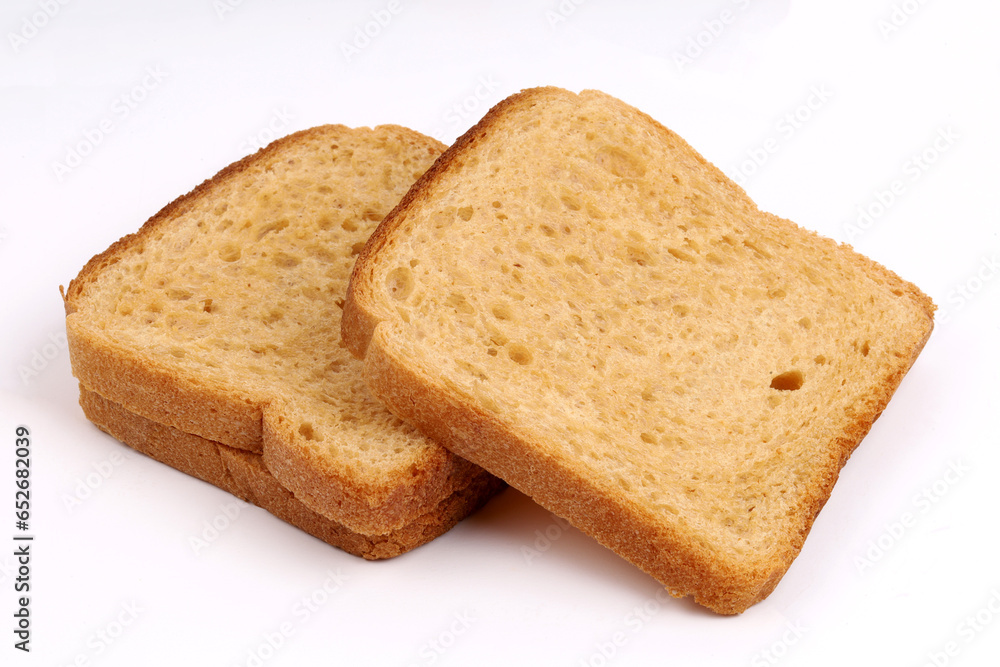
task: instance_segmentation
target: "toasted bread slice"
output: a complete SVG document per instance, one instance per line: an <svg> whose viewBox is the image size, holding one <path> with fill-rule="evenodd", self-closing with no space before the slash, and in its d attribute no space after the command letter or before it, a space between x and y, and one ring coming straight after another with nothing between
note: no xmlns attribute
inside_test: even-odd
<svg viewBox="0 0 1000 667"><path fill-rule="evenodd" d="M374 536L400 530L434 509L479 475L479 469L427 439L383 409L368 393L361 378L361 366L339 342L339 325L345 289L354 258L377 223L444 148L439 142L399 126L382 126L374 129L325 126L293 134L234 164L154 215L143 227L92 259L65 292L67 332L73 372L85 387L143 417L216 442L261 454L268 471L311 510L356 532Z"/></svg>
<svg viewBox="0 0 1000 667"><path fill-rule="evenodd" d="M598 91L527 90L500 103L441 157L375 231L354 268L343 319L343 339L364 362L369 387L391 410L452 450L499 476L657 578L676 596L687 596L720 613L738 613L768 595L793 561L847 459L887 403L931 333L934 305L919 289L849 248L758 209L745 193L674 133L627 104Z"/></svg>
<svg viewBox="0 0 1000 667"><path fill-rule="evenodd" d="M447 531L463 518L477 509L504 484L484 471L470 479L468 487L457 490L431 511L406 526L382 535L366 535L354 532L310 510L276 481L263 465L261 455L223 445L141 417L81 386L80 403L87 418L104 431L137 451L187 474L197 477L265 510L312 535L351 554L371 560L391 558L424 544Z"/></svg>

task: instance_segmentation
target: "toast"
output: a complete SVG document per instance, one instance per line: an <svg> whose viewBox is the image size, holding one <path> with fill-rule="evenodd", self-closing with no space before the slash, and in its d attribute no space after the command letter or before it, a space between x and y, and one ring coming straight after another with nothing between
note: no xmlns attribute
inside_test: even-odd
<svg viewBox="0 0 1000 667"><path fill-rule="evenodd" d="M342 323L345 343L363 360L368 387L389 409L456 453L497 475L658 579L675 597L687 596L721 614L739 613L769 595L794 559L849 456L877 418L932 332L934 304L918 288L853 250L759 209L740 188L669 129L627 104L598 91L526 90L501 102L439 158L374 232L354 267Z"/></svg>
<svg viewBox="0 0 1000 667"><path fill-rule="evenodd" d="M457 490L432 510L406 526L382 535L365 535L351 531L309 509L278 483L262 464L261 455L223 445L141 417L81 386L80 403L87 418L104 431L135 450L180 471L203 480L263 509L325 542L356 556L371 560L392 558L428 542L446 532L463 518L474 511L503 486L501 482L484 471L472 478L467 487Z"/></svg>
<svg viewBox="0 0 1000 667"><path fill-rule="evenodd" d="M445 147L439 142L399 126L351 129L341 126L322 126L291 135L232 165L156 214L136 233L125 237L89 261L64 293L71 368L83 387L142 417L221 444L259 454L267 471L309 509L351 531L367 535L387 534L413 524L480 477L480 469L445 450L385 411L364 388L360 365L339 342L339 324L346 285L356 255L375 226Z"/></svg>

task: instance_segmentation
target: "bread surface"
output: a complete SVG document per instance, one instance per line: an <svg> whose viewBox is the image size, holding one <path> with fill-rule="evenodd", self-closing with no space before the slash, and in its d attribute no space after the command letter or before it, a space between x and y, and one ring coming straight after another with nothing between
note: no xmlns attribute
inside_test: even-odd
<svg viewBox="0 0 1000 667"><path fill-rule="evenodd" d="M437 141L396 125L355 129L325 125L293 134L234 164L155 214L142 228L93 258L70 284L65 295L67 333L73 371L83 385L140 416L239 449L262 454L267 470L312 511L363 534L390 533L416 521L479 475L479 469L432 442L382 408L364 388L360 365L338 341L345 288L355 257L378 222L445 148Z"/></svg>
<svg viewBox="0 0 1000 667"><path fill-rule="evenodd" d="M465 488L459 489L426 514L406 526L382 535L367 535L355 532L310 510L277 482L264 466L260 455L208 440L141 417L81 386L80 403L87 418L104 431L133 449L189 475L199 478L267 511L281 519L342 550L369 560L392 558L424 544L446 532L463 518L477 509L503 486L497 479L484 471L473 477Z"/></svg>
<svg viewBox="0 0 1000 667"><path fill-rule="evenodd" d="M758 209L745 193L674 133L639 111L603 93L546 88L527 90L500 103L443 155L383 221L360 254L349 286L342 337L364 363L369 387L391 410L455 452L492 472L653 575L676 596L688 596L719 613L738 613L768 595L798 554L844 463L877 418L931 333L934 305L918 288L849 248Z"/></svg>

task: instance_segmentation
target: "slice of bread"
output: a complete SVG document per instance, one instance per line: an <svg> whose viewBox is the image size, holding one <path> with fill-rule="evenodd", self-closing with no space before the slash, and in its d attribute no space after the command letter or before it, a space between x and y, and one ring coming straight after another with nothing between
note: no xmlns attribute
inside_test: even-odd
<svg viewBox="0 0 1000 667"><path fill-rule="evenodd" d="M80 403L87 418L104 431L134 449L154 459L225 490L247 502L257 505L283 520L328 543L354 555L373 560L395 557L425 543L446 532L460 520L480 507L489 497L503 486L501 482L484 471L473 477L465 488L458 489L429 512L406 526L382 535L366 535L354 532L310 510L276 481L263 465L261 455L223 445L141 417L81 386Z"/></svg>
<svg viewBox="0 0 1000 667"><path fill-rule="evenodd" d="M846 460L877 418L931 333L934 305L919 289L849 248L758 209L745 193L674 133L627 104L598 91L527 90L500 103L441 157L375 231L354 268L343 319L343 339L364 361L369 387L390 409L455 452L488 469L657 578L676 596L687 596L720 613L738 613L768 595L793 561Z"/></svg>
<svg viewBox="0 0 1000 667"><path fill-rule="evenodd" d="M346 286L355 257L378 222L445 148L439 142L399 126L382 126L374 129L325 126L293 134L234 164L155 214L143 227L92 259L65 291L67 333L73 370L82 385L140 416L216 442L262 454L264 465L280 484L314 512L365 535L387 534L411 524L478 478L479 469L427 439L383 409L364 388L360 365L339 342L339 325Z"/></svg>

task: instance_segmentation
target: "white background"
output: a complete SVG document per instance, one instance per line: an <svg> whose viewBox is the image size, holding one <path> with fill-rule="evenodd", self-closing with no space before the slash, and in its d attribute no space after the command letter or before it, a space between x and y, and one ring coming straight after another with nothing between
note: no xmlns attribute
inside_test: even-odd
<svg viewBox="0 0 1000 667"><path fill-rule="evenodd" d="M1000 653L997 445L1000 221L998 3L983 1L852 0L836 3L747 0L693 3L563 2L291 2L187 0L132 2L5 0L0 15L0 556L0 662L4 665L617 665L987 665ZM846 467L800 556L770 598L738 617L718 617L687 601L659 600L657 582L510 490L443 537L400 558L375 564L355 559L249 506L231 520L231 496L126 449L84 420L69 364L59 292L88 260L170 201L272 137L318 124L402 124L451 142L503 96L542 84L605 90L658 118L744 186L760 206L855 247L923 288L940 306L935 334L891 403ZM14 428L22 423L32 431L32 653L14 651ZM213 521L226 527L196 554L191 542Z"/></svg>

